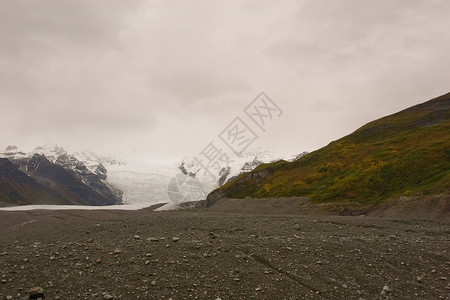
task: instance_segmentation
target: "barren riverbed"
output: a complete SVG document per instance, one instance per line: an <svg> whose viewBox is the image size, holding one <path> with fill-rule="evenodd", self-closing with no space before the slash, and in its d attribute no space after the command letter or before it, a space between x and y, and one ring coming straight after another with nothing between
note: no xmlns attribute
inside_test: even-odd
<svg viewBox="0 0 450 300"><path fill-rule="evenodd" d="M42 287L46 299L449 299L450 241L450 226L444 221L391 219L362 217L314 216L231 215L198 211L156 212L144 209L137 211L48 211L0 212L0 299L30 299L29 290L34 287Z"/></svg>

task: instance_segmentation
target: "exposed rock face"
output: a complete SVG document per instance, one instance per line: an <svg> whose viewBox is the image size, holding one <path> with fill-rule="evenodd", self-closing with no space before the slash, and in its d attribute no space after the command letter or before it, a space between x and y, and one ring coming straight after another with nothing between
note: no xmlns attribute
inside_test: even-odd
<svg viewBox="0 0 450 300"><path fill-rule="evenodd" d="M50 182L62 187L83 200L88 205L106 205L121 204L121 198L118 198L105 183L103 183L99 176L92 173L78 160L73 169L65 168L62 165L50 162L44 155L36 154L28 161L28 163L25 168L27 174L36 179L43 179L48 182ZM71 157L67 158L64 154L56 159L60 161L64 160L70 163Z"/></svg>
<svg viewBox="0 0 450 300"><path fill-rule="evenodd" d="M98 165L98 169L99 175L93 173L81 162L74 157L69 155L61 148L56 152L61 155L53 158L55 162L51 162L45 155L36 153L30 157L26 157L26 155L18 154L17 147L12 146L7 148L3 156L10 152L10 160L3 158L0 162L0 201L5 205L42 204L58 204L105 205L122 204L122 192L112 185L103 182L106 177L106 167Z"/></svg>
<svg viewBox="0 0 450 300"><path fill-rule="evenodd" d="M253 172L244 174L241 178L236 179L236 182L231 186L225 188L227 189L217 189L210 193L207 197L205 203L205 207L210 207L219 200L225 197L229 197L228 195L239 193L240 190L249 186L249 185L257 189L261 183L265 181L269 177L273 174L268 169L264 169L257 172Z"/></svg>
<svg viewBox="0 0 450 300"><path fill-rule="evenodd" d="M21 171L7 159L3 158L0 158L0 200L3 204L3 206L11 205L34 204L45 204L41 201L46 201L50 204L69 204L65 199L59 196L58 193L49 187L40 183L35 179Z"/></svg>
<svg viewBox="0 0 450 300"><path fill-rule="evenodd" d="M122 191L110 183L106 182L107 176L107 170L102 162L110 164L121 164L111 158L104 158L96 155L90 152L78 152L72 155L67 153L65 149L59 146L49 145L37 147L30 153L25 153L21 151L15 146L8 146L3 153L0 153L0 157L8 158L18 169L36 180L49 186L48 182L52 182L51 187L57 186L61 189L61 186L73 193L69 198L63 196L61 201L56 201L57 204L64 203L82 203L88 205L105 205L118 204L122 203ZM48 204L53 204L56 202L52 200ZM36 199L30 203L36 203Z"/></svg>
<svg viewBox="0 0 450 300"><path fill-rule="evenodd" d="M219 178L218 182L219 186L222 186L225 182L230 173L231 169L231 167L226 167L228 168L222 168L221 172L219 174Z"/></svg>

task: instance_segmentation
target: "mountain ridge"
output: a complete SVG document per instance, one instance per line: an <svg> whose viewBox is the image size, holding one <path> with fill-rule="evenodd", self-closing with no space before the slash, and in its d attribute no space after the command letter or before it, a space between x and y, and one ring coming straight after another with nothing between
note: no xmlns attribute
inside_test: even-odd
<svg viewBox="0 0 450 300"><path fill-rule="evenodd" d="M74 156L68 154L61 146L47 147L36 147L31 153L20 152L16 146L8 146L0 156L3 156L0 172L0 201L5 205L48 204L68 204L91 205L96 206L122 204L122 191L106 181L107 171L101 162L96 164L91 164L89 168Z"/></svg>
<svg viewBox="0 0 450 300"><path fill-rule="evenodd" d="M250 198L306 196L317 202L352 201L360 203L379 203L393 197L413 195L448 193L450 188L450 93L441 96L363 125L352 133L328 144L328 145L292 162L280 161L269 164L262 164L250 173L246 173L210 193L207 198L206 205L211 207L219 198Z"/></svg>

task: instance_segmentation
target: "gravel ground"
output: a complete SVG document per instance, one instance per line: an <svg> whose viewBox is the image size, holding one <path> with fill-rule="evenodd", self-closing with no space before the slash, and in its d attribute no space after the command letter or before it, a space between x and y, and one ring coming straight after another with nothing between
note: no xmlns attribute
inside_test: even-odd
<svg viewBox="0 0 450 300"><path fill-rule="evenodd" d="M39 288L30 294L32 287L41 287L46 299L290 299L450 299L450 225L444 221L388 219L363 217L234 215L193 212L154 212L142 210L138 211L54 211L0 212L0 299L26 299L39 297Z"/></svg>

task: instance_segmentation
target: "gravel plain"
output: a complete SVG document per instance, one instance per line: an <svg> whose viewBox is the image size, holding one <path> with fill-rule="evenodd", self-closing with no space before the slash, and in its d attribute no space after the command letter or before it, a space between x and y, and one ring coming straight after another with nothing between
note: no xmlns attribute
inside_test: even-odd
<svg viewBox="0 0 450 300"><path fill-rule="evenodd" d="M291 299L450 299L450 294L450 227L448 222L441 220L414 220L361 217L286 215L225 214L197 211L154 212L144 209L137 211L50 211L0 212L0 299L22 299L39 298L36 288L40 288L46 299Z"/></svg>

